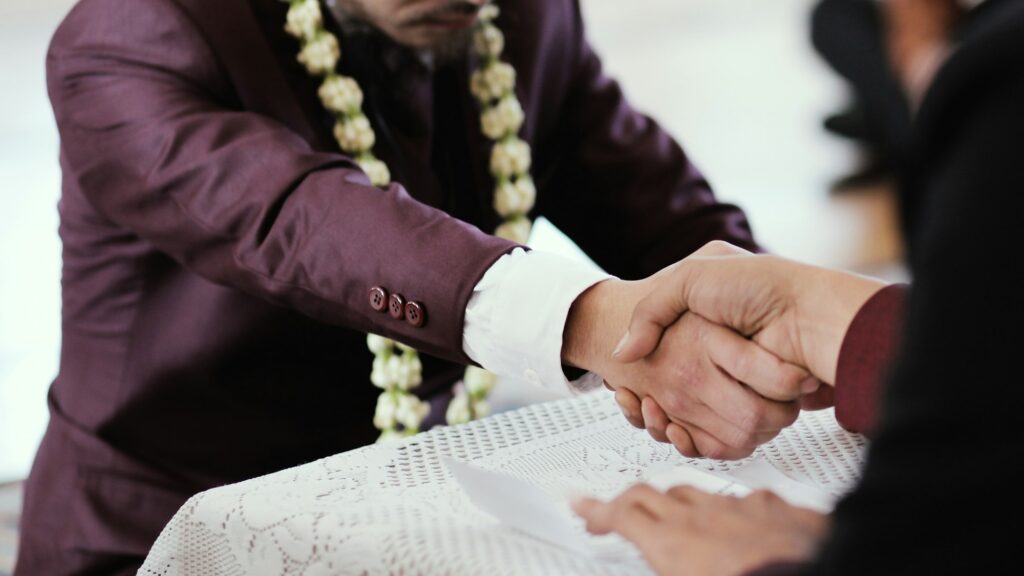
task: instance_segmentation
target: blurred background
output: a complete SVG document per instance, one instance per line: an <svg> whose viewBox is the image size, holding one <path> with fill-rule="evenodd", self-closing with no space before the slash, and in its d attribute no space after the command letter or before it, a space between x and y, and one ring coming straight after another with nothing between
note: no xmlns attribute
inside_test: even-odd
<svg viewBox="0 0 1024 576"><path fill-rule="evenodd" d="M822 118L848 104L846 89L811 50L808 25L813 0L581 0L594 45L636 106L655 117L677 137L710 180L719 197L744 207L762 244L778 254L819 264L850 269L892 279L902 278L894 201L885 183L839 194L828 191L831 183L863 162L856 147L823 131ZM10 568L19 497L16 482L26 476L46 421L45 394L57 368L60 332L60 249L56 205L59 195L58 141L45 89L44 58L50 35L75 0L1 0L0 5L0 187L0 419L0 575Z"/></svg>

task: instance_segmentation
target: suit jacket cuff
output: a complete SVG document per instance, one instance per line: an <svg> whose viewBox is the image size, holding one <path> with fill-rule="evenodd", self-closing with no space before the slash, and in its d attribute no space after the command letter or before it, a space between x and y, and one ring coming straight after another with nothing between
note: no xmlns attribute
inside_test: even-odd
<svg viewBox="0 0 1024 576"><path fill-rule="evenodd" d="M884 381L896 352L902 334L904 305L908 285L892 285L881 290L869 299L858 312L847 331L839 355L835 388L835 403L837 420L845 429L870 435L877 424L879 404Z"/></svg>

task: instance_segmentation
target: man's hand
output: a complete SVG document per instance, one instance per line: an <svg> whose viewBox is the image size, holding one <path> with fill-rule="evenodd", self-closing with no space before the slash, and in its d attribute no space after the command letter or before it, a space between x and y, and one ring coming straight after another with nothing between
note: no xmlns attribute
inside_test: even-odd
<svg viewBox="0 0 1024 576"><path fill-rule="evenodd" d="M574 510L586 520L588 530L596 534L619 533L637 546L653 569L661 576L678 574L729 575L743 574L772 562L808 560L812 557L828 529L828 517L812 511L791 506L770 492L759 491L743 498L713 495L688 487L676 487L663 494L646 485L637 485L609 503L586 499L573 503Z"/></svg>
<svg viewBox="0 0 1024 576"><path fill-rule="evenodd" d="M614 359L625 365L653 353L666 330L688 311L735 330L785 361L807 368L814 376L828 383L834 382L839 351L848 326L864 302L885 285L880 281L848 273L824 269L791 261L774 256L751 254L722 242L712 242L691 256L657 274L658 283L636 306L626 333L614 352Z"/></svg>
<svg viewBox="0 0 1024 576"><path fill-rule="evenodd" d="M666 331L656 352L629 365L611 364L602 374L610 386L634 392L651 405L642 409L643 420L649 433L658 441L668 442L667 425L671 422L680 428L675 446L685 455L692 457L702 456L719 459L736 459L748 456L760 445L769 441L797 419L800 407L794 401L807 391L818 388L819 383L802 370L786 363L729 329L713 324L694 314L686 314ZM760 395L753 387L763 391Z"/></svg>
<svg viewBox="0 0 1024 576"><path fill-rule="evenodd" d="M783 362L751 341L726 328L713 324L694 314L687 314L667 330L655 352L628 364L612 361L611 352L618 334L624 331L630 313L640 299L653 292L660 283L671 281L672 276L662 273L642 282L605 281L585 292L574 305L566 325L563 357L567 362L602 375L620 399L633 398L632 393L651 399L648 411L626 411L627 418L636 425L645 422L653 437L660 441L668 441L668 423L673 423L674 444L684 455L732 459L746 457L759 445L770 440L795 420L799 412L798 399L820 385L803 370ZM649 413L658 417L643 418Z"/></svg>
<svg viewBox="0 0 1024 576"><path fill-rule="evenodd" d="M812 375L825 382L834 382L838 354L849 323L866 300L885 284L855 275L812 267L775 257L754 255L720 242L714 242L658 275L659 282L635 309L628 332L619 344L614 355L623 365L633 365L639 359L656 355L669 328L694 312L738 331L785 361L808 369ZM668 416L673 409L659 404L659 397L645 398L642 392L618 389L615 397L630 423L647 428L655 439L667 438L684 454L691 455L694 439L688 428ZM814 409L832 405L832 386L822 386L816 390L807 385L802 389L810 394L799 398L801 408ZM750 386L757 387L758 381L749 381Z"/></svg>

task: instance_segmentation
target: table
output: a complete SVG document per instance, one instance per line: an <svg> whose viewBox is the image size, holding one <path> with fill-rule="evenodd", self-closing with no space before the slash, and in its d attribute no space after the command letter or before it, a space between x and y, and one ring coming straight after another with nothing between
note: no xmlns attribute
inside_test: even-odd
<svg viewBox="0 0 1024 576"><path fill-rule="evenodd" d="M647 567L634 555L614 564L579 555L513 530L473 506L439 459L444 456L527 479L548 491L583 490L599 495L614 493L656 471L687 463L711 471L727 471L744 463L687 459L625 423L610 394L602 390L588 395L531 406L458 427L438 428L398 443L369 446L262 477L200 493L189 500L164 529L139 573L144 576L275 574L489 574L585 574L590 575L649 574ZM802 414L796 424L754 453L785 473L801 477L836 495L847 491L859 477L866 446L864 438L838 428L832 410Z"/></svg>

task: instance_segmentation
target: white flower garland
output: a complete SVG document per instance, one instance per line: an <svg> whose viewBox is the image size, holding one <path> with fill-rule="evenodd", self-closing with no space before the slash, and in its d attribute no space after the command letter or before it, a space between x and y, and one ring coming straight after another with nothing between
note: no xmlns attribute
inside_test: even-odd
<svg viewBox="0 0 1024 576"><path fill-rule="evenodd" d="M520 243L528 241L532 225L527 216L536 201L536 188L530 176L531 152L529 145L517 136L526 117L514 91L516 76L513 66L499 60L504 48L504 35L493 23L499 14L497 6L490 3L481 9L473 38L473 48L480 61L470 80L471 92L481 105L481 128L484 135L495 142L490 158L490 170L495 179L494 210L505 219L494 235ZM325 76L318 92L321 102L336 118L334 135L342 151L351 156L376 187L390 184L391 176L387 166L372 153L376 140L374 130L362 110L363 94L356 80L335 72L341 53L338 39L324 28L319 0L288 0L290 4L285 31L302 41L298 59L312 76ZM415 349L371 333L367 339L368 348L375 354L371 382L383 390L376 407L374 425L382 431L381 441L417 434L431 407L409 392L422 383L422 365ZM496 375L475 367L468 367L446 412L448 424L464 423L488 415L490 410L487 398L496 383Z"/></svg>

